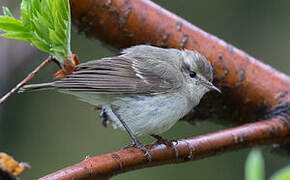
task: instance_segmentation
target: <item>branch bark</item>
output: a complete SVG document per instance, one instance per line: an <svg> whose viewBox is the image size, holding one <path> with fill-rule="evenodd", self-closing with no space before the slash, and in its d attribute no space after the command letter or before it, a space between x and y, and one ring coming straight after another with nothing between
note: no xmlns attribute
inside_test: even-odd
<svg viewBox="0 0 290 180"><path fill-rule="evenodd" d="M281 143L281 141L285 142L283 138L289 138L290 132L290 122L277 119L273 119L262 122L250 123L242 126L221 131L188 139L179 140L176 147L178 153L177 157L173 148L167 147L165 145L155 144L147 146L150 150L152 157L152 162L148 163L142 151L134 148L130 148L115 152L102 155L87 159L79 163L56 172L42 178L40 180L57 180L80 179L97 179L101 180L106 179L114 175L132 170L172 163L178 163L205 158L216 154L261 144L276 143Z"/></svg>
<svg viewBox="0 0 290 180"><path fill-rule="evenodd" d="M215 68L215 82L223 92L222 97L209 92L197 108L184 119L193 122L198 119L214 118L239 124L247 122L251 123L214 133L179 141L176 146L179 154L177 159L174 150L163 145L148 145L151 150L153 159L152 163L147 163L143 153L136 149L132 148L87 159L87 160L44 177L41 179L106 179L116 174L136 169L203 158L224 152L261 144L275 143L282 144L289 142L290 128L290 78L266 65L242 51L210 34L205 32L181 18L169 12L150 1L144 0L71 0L72 14L73 20L81 32L85 32L89 37L98 38L119 49L134 45L147 43L159 46L166 47L194 49L205 55ZM259 122L253 122L266 118L267 120Z"/></svg>

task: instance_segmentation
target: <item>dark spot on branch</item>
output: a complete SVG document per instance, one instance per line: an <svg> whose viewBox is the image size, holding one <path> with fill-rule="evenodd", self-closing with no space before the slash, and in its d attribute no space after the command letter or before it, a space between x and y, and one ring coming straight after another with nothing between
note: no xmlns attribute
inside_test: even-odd
<svg viewBox="0 0 290 180"><path fill-rule="evenodd" d="M124 27L124 26L127 22L130 15L132 11L132 8L128 8L125 12L124 15L120 18L119 23L120 28Z"/></svg>
<svg viewBox="0 0 290 180"><path fill-rule="evenodd" d="M238 143L238 136L234 134L232 134L233 140L234 143Z"/></svg>
<svg viewBox="0 0 290 180"><path fill-rule="evenodd" d="M118 154L113 153L112 155L111 153L111 157L115 160L119 160L120 158Z"/></svg>
<svg viewBox="0 0 290 180"><path fill-rule="evenodd" d="M242 133L242 136L244 141L248 141L248 134L244 133Z"/></svg>
<svg viewBox="0 0 290 180"><path fill-rule="evenodd" d="M269 130L270 136L274 136L275 134L275 126L272 126Z"/></svg>
<svg viewBox="0 0 290 180"><path fill-rule="evenodd" d="M103 7L107 9L110 9L112 1L111 0L107 0Z"/></svg>
<svg viewBox="0 0 290 180"><path fill-rule="evenodd" d="M246 71L243 69L241 69L241 73L239 74L238 81L237 85L241 85L245 79L246 77Z"/></svg>
<svg viewBox="0 0 290 180"><path fill-rule="evenodd" d="M230 53L234 52L233 51L233 46L229 44L227 44L227 48Z"/></svg>
<svg viewBox="0 0 290 180"><path fill-rule="evenodd" d="M193 148L190 143L189 144L186 140L185 143L186 143L189 150L189 152L188 157L187 155L184 159L184 161L188 161L192 160L193 156Z"/></svg>
<svg viewBox="0 0 290 180"><path fill-rule="evenodd" d="M178 21L176 24L177 28L177 31L181 31L182 29L182 24L183 26L182 22Z"/></svg>
<svg viewBox="0 0 290 180"><path fill-rule="evenodd" d="M91 177L95 176L94 175L91 170L87 167L85 166L83 169L88 172L89 176Z"/></svg>
<svg viewBox="0 0 290 180"><path fill-rule="evenodd" d="M120 9L119 9L113 8L115 9L110 9L109 12L112 17L114 17L114 19L119 19L120 13ZM103 23L104 25L104 21L103 19Z"/></svg>
<svg viewBox="0 0 290 180"><path fill-rule="evenodd" d="M168 33L164 33L162 37L162 41L164 42L168 42L167 41L169 37L169 34Z"/></svg>
<svg viewBox="0 0 290 180"><path fill-rule="evenodd" d="M115 153L113 153L112 155L111 153L112 160L113 158L116 162L117 160L119 164L119 168L122 169L123 168L123 164L122 161L119 160L121 159L119 155Z"/></svg>
<svg viewBox="0 0 290 180"><path fill-rule="evenodd" d="M250 60L251 62L250 57L246 52L244 58L245 56L245 59L249 62Z"/></svg>
<svg viewBox="0 0 290 180"><path fill-rule="evenodd" d="M224 56L223 52L219 52L218 54L218 58L220 61L223 60L223 56Z"/></svg>
<svg viewBox="0 0 290 180"><path fill-rule="evenodd" d="M234 143L237 144L243 143L248 140L248 135L245 133L241 133L243 134L232 134L233 140Z"/></svg>
<svg viewBox="0 0 290 180"><path fill-rule="evenodd" d="M282 99L288 95L288 91L284 90L285 91L281 91L279 94L278 100L277 100L279 104L281 103Z"/></svg>
<svg viewBox="0 0 290 180"><path fill-rule="evenodd" d="M278 118L276 119L286 120L290 125L290 102L286 102L282 104L281 104L267 112L265 118L263 119L267 119L269 118L273 119Z"/></svg>
<svg viewBox="0 0 290 180"><path fill-rule="evenodd" d="M182 49L183 49L188 41L189 35L185 34L184 34L180 42L180 44L179 44Z"/></svg>

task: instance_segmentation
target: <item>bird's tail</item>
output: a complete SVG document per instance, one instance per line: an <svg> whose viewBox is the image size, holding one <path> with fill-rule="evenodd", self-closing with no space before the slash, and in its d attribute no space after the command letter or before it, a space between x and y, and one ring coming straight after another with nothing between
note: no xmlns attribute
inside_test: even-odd
<svg viewBox="0 0 290 180"><path fill-rule="evenodd" d="M36 84L25 85L20 88L18 92L20 93L33 91L44 90L53 89L56 87L53 87L51 81L50 83L46 83Z"/></svg>

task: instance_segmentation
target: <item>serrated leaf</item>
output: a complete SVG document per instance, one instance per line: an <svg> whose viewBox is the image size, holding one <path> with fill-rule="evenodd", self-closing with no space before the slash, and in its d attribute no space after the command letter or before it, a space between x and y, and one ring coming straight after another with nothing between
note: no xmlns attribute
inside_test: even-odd
<svg viewBox="0 0 290 180"><path fill-rule="evenodd" d="M6 38L18 40L22 40L26 41L31 42L32 37L31 33L23 32L8 32L4 34L1 34L0 36L1 36Z"/></svg>
<svg viewBox="0 0 290 180"><path fill-rule="evenodd" d="M70 20L69 19L68 9L67 4L68 1L63 0L59 1L56 1L54 2L58 4L56 6L60 9L62 9L62 11L59 11L62 18L66 21Z"/></svg>
<svg viewBox="0 0 290 180"><path fill-rule="evenodd" d="M51 2L52 0L42 0L41 3L41 10L42 14L44 14L47 16L45 17L54 18L52 12L52 4ZM56 0L53 0L54 1Z"/></svg>
<svg viewBox="0 0 290 180"><path fill-rule="evenodd" d="M261 153L259 150L253 149L248 156L246 163L245 174L246 180L264 180L265 173L264 172L264 161Z"/></svg>
<svg viewBox="0 0 290 180"><path fill-rule="evenodd" d="M6 16L14 18L13 17L13 16L9 9L8 8L4 6L3 8L2 6L3 12L3 14Z"/></svg>
<svg viewBox="0 0 290 180"><path fill-rule="evenodd" d="M60 15L61 14L57 12L56 15L55 21L55 25L57 25L60 30L61 28L63 32L67 27L65 23L65 22Z"/></svg>
<svg viewBox="0 0 290 180"><path fill-rule="evenodd" d="M284 168L275 173L270 179L271 180L290 180L290 165L289 165Z"/></svg>
<svg viewBox="0 0 290 180"><path fill-rule="evenodd" d="M56 44L62 44L63 42L63 38L59 37L54 30L50 29L49 32L49 36L52 41Z"/></svg>
<svg viewBox="0 0 290 180"><path fill-rule="evenodd" d="M60 38L66 40L67 37L65 33L65 30L61 24L61 22L60 24L58 18L56 18L55 25L55 32L58 34Z"/></svg>
<svg viewBox="0 0 290 180"><path fill-rule="evenodd" d="M41 10L40 1L38 0L32 0L33 9L39 12L41 12Z"/></svg>
<svg viewBox="0 0 290 180"><path fill-rule="evenodd" d="M21 7L21 20L22 20L24 25L30 27L30 21L32 17L31 12L31 7L30 0L22 0Z"/></svg>
<svg viewBox="0 0 290 180"><path fill-rule="evenodd" d="M52 28L53 25L49 22L47 18L46 18L40 14L38 12L37 16L38 18L38 22L44 26L47 28L45 29Z"/></svg>
<svg viewBox="0 0 290 180"><path fill-rule="evenodd" d="M50 6L52 6L50 2L51 0L48 1L48 0L44 1L42 1L41 4L41 13L44 18L46 18L50 25L50 28L52 28L54 24L54 17L55 19L54 15L55 16L52 11L52 7Z"/></svg>
<svg viewBox="0 0 290 180"><path fill-rule="evenodd" d="M42 41L38 39L32 39L32 42L34 46L43 51L46 52L50 53L50 49L49 45Z"/></svg>
<svg viewBox="0 0 290 180"><path fill-rule="evenodd" d="M8 8L4 7L3 10L5 16L0 17L0 30L7 31L3 34L1 36L13 39L23 40L31 42L35 46L42 51L48 52L54 56L62 63L64 59L68 58L71 52L70 47L71 26L70 7L69 0L22 0L21 7L21 20L18 20L13 17Z"/></svg>
<svg viewBox="0 0 290 180"><path fill-rule="evenodd" d="M11 17L5 16L0 16L0 30L6 31L21 32L28 32L28 29L24 27L24 26L21 21L15 19Z"/></svg>
<svg viewBox="0 0 290 180"><path fill-rule="evenodd" d="M34 31L36 32L40 39L42 39L47 42L51 41L49 39L49 31L47 27L39 21L33 21L32 23L34 26Z"/></svg>

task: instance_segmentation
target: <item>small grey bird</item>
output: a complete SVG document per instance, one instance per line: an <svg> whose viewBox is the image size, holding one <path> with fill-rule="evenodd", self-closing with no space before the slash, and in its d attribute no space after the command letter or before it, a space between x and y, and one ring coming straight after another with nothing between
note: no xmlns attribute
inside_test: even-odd
<svg viewBox="0 0 290 180"><path fill-rule="evenodd" d="M149 135L161 140L162 138L158 135L170 129L178 120L184 116L194 107L198 105L204 94L211 90L221 91L212 84L213 76L213 72L211 64L200 54L196 51L187 50L167 49L160 48L147 45L138 45L126 49L122 51L120 56L104 58L99 60L95 60L80 64L76 66L76 70L71 74L62 79L49 83L26 85L21 88L20 92L43 89L53 89L76 96L81 100L101 108L101 116L106 127L108 121L113 123L116 127L120 127L128 132L133 141L133 145L146 153L146 157L151 155L144 146L137 140L136 136Z"/></svg>

